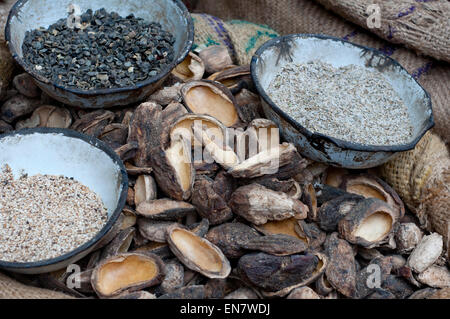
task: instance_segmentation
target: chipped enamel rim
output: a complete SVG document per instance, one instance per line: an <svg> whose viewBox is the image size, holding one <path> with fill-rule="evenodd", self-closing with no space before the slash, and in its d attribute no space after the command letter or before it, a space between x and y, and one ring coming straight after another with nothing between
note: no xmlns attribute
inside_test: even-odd
<svg viewBox="0 0 450 319"><path fill-rule="evenodd" d="M368 152L400 152L414 149L417 144L422 138L426 132L435 126L432 108L432 102L430 96L426 90L395 60L378 50L350 42L336 37L317 34L291 34L269 40L258 49L252 59L251 64L251 75L258 92L263 99L282 119L286 121L303 135L311 142L318 141L323 141L331 143L344 150L350 150ZM426 97L427 103L426 107L430 110L430 115L427 120L426 124L412 142L405 144L386 146L368 145L357 143L347 141L319 133L314 133L301 125L275 104L267 94L259 79L257 69L261 57L266 50L289 42L299 38L314 38L322 40L330 40L354 46L366 52L370 52L387 60L393 65L410 75L424 93Z"/></svg>

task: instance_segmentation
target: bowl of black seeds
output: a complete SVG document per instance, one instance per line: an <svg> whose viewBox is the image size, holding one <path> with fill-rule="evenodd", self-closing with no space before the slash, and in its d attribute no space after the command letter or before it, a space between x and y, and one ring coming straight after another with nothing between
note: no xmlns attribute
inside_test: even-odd
<svg viewBox="0 0 450 319"><path fill-rule="evenodd" d="M173 69L185 59L193 44L194 29L191 17L187 9L180 0L129 0L125 1L113 0L108 1L90 0L61 0L56 3L52 0L18 0L10 11L5 32L10 50L16 61L30 74L41 89L56 100L69 105L85 108L103 108L133 104L144 100L162 85Z"/></svg>
<svg viewBox="0 0 450 319"><path fill-rule="evenodd" d="M413 149L426 132L434 126L431 99L429 95L417 81L396 61L377 50L355 44L333 37L323 35L293 34L272 39L259 48L251 62L251 74L261 98L265 116L277 124L284 139L296 145L301 154L315 161L334 166L355 169L365 169L381 165L400 152Z"/></svg>

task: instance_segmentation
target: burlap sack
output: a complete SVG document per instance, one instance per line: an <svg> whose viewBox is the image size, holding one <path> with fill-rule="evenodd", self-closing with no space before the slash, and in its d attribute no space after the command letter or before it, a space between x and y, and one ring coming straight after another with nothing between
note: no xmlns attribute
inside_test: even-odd
<svg viewBox="0 0 450 319"><path fill-rule="evenodd" d="M195 27L195 37L193 50L200 51L206 47L214 45L222 45L227 47L234 62L239 65L249 64L253 55L260 46L267 41L272 38L279 36L277 32L265 25L261 25L239 20L230 21L226 23L216 17L206 14L192 14Z"/></svg>
<svg viewBox="0 0 450 319"><path fill-rule="evenodd" d="M205 48L210 46L217 45L221 45L227 47L233 59L236 60L234 47L228 32L223 21L216 17L210 15L204 14L192 14L192 18L194 22L195 30L195 36L193 48L194 51L200 51Z"/></svg>
<svg viewBox="0 0 450 319"><path fill-rule="evenodd" d="M197 3L195 11L208 13L225 20L240 19L268 25L282 34L299 33L319 33L332 35L356 43L379 49L396 60L407 69L431 95L436 124L435 130L446 143L450 142L450 128L448 124L450 116L450 64L442 63L428 57L418 56L415 52L400 45L391 43L383 40L362 28L343 19L312 0L210 0L202 0ZM448 31L445 35L448 41Z"/></svg>
<svg viewBox="0 0 450 319"><path fill-rule="evenodd" d="M243 65L250 64L253 55L260 46L271 39L279 36L279 34L272 29L265 25L256 24L241 20L233 20L226 23L225 24L235 49L237 61L238 65Z"/></svg>
<svg viewBox="0 0 450 319"><path fill-rule="evenodd" d="M426 229L436 231L442 235L445 239L449 254L450 252L450 156L447 148L438 136L431 133L427 133L414 150L402 153L396 158L381 167L381 173L384 178L399 194L407 206L418 216L421 223Z"/></svg>
<svg viewBox="0 0 450 319"><path fill-rule="evenodd" d="M450 62L450 1L428 1L406 0L316 0L327 8L364 28L368 28L368 16L367 11L370 5L377 4L380 10L380 27L370 28L370 31L387 40L394 43L400 43L418 52L432 57L436 59ZM369 10L370 13L374 12Z"/></svg>
<svg viewBox="0 0 450 319"><path fill-rule="evenodd" d="M24 285L13 279L12 279L1 273L0 274L0 299L72 299L74 298L65 294L45 289L38 288Z"/></svg>

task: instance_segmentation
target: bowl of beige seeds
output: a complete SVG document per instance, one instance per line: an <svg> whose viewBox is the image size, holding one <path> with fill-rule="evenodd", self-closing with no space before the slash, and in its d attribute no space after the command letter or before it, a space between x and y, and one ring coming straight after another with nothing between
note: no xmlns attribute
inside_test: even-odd
<svg viewBox="0 0 450 319"><path fill-rule="evenodd" d="M284 139L296 145L302 155L316 161L339 167L354 169L364 169L374 167L385 163L399 152L413 149L427 131L433 127L434 123L430 96L416 80L396 61L377 50L354 44L331 36L304 34L293 34L272 39L263 45L255 54L251 63L252 78L261 97L265 116L277 124Z"/></svg>
<svg viewBox="0 0 450 319"><path fill-rule="evenodd" d="M128 185L128 178L123 163L111 148L98 139L67 129L36 128L22 130L0 135L0 269L27 274L46 273L62 269L78 261L102 245L112 232L125 204Z"/></svg>

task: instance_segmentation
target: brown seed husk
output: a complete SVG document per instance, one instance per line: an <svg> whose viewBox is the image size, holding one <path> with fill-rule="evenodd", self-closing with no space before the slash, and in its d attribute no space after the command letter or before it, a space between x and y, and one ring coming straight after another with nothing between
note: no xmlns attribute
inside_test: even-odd
<svg viewBox="0 0 450 319"><path fill-rule="evenodd" d="M194 161L194 168L197 176L201 176L202 175L207 176L211 178L215 178L214 177L221 168L218 164L214 162L212 163L205 161L200 162L196 161L195 163Z"/></svg>
<svg viewBox="0 0 450 319"><path fill-rule="evenodd" d="M330 232L337 230L338 222L351 211L358 203L365 198L355 194L350 194L341 196L329 201L322 205L318 211L318 223L321 228L325 231Z"/></svg>
<svg viewBox="0 0 450 319"><path fill-rule="evenodd" d="M105 110L97 110L99 111L90 112L83 115L72 124L71 128L82 133L96 137L99 137L104 130L106 126L110 124L114 120L115 116L113 112Z"/></svg>
<svg viewBox="0 0 450 319"><path fill-rule="evenodd" d="M223 190L219 188L217 192L215 188L218 183L206 176L198 176L194 184L192 198L192 203L197 209L200 216L209 220L212 226L213 225L221 224L231 219L233 216L231 209L227 204L227 199L224 195Z"/></svg>
<svg viewBox="0 0 450 319"><path fill-rule="evenodd" d="M244 123L249 123L255 119L262 118L264 113L262 109L261 100L259 96L246 89L242 89L235 97L239 114L240 114L242 119Z"/></svg>
<svg viewBox="0 0 450 319"><path fill-rule="evenodd" d="M161 106L153 102L146 102L148 103L143 103L136 108L130 126L130 133L128 137L128 143L137 142L139 148L134 160L134 164L138 167L151 167L151 159L152 147L155 147L156 142L160 137L162 129L155 124L162 122L162 110Z"/></svg>
<svg viewBox="0 0 450 319"><path fill-rule="evenodd" d="M12 80L12 77L14 69L14 61L10 52L5 42L0 39L0 102L6 94L6 91L9 85Z"/></svg>
<svg viewBox="0 0 450 319"><path fill-rule="evenodd" d="M43 127L58 128L69 128L72 123L72 116L67 108L45 105L40 107L34 111L32 116L38 116L40 122L39 126Z"/></svg>
<svg viewBox="0 0 450 319"><path fill-rule="evenodd" d="M210 133L221 141L224 141L226 137L226 127L219 121L213 117L208 115L204 115L196 114L189 113L182 116L177 119L172 125L170 129L170 134L173 138L177 134L182 134L183 137L192 142L192 146L202 145L202 142L198 140L194 140L193 126L198 124L198 128L201 129L206 126L209 133Z"/></svg>
<svg viewBox="0 0 450 319"><path fill-rule="evenodd" d="M187 154L189 145L188 147L181 138L177 140L172 140L171 146L164 152L164 156L158 157L158 155L154 156L153 165L155 176L159 186L172 198L178 200L187 200L191 197L192 189L195 179L195 173L192 161L185 157L191 154Z"/></svg>
<svg viewBox="0 0 450 319"><path fill-rule="evenodd" d="M193 129L194 136L196 140L201 141L204 147L204 152L210 156L213 160L227 170L232 168L239 164L239 159L237 155L231 147L225 141L221 139L208 129L206 125L202 127L194 126Z"/></svg>
<svg viewBox="0 0 450 319"><path fill-rule="evenodd" d="M7 133L14 130L14 128L9 124L2 120L0 120L0 134Z"/></svg>
<svg viewBox="0 0 450 319"><path fill-rule="evenodd" d="M134 188L134 202L136 206L137 206L143 202L148 201L155 200L157 197L157 188L156 183L152 176L148 175L142 175L137 178Z"/></svg>
<svg viewBox="0 0 450 319"><path fill-rule="evenodd" d="M254 225L254 228L265 235L278 234L283 234L291 236L302 240L307 243L307 239L305 238L303 233L298 234L298 229L296 228L300 220L293 218L294 217L279 221L270 221L262 225Z"/></svg>
<svg viewBox="0 0 450 319"><path fill-rule="evenodd" d="M185 266L192 270L196 271L209 278L227 278L231 271L231 267L229 262L218 247L207 240L202 238L187 230L177 226L172 226L167 229L166 237L169 246L172 251Z"/></svg>
<svg viewBox="0 0 450 319"><path fill-rule="evenodd" d="M175 78L180 80L184 82L200 80L202 79L205 72L205 66L201 58L192 52L189 52L188 56L184 60L183 62L176 66L172 72L172 74Z"/></svg>
<svg viewBox="0 0 450 319"><path fill-rule="evenodd" d="M403 217L405 213L404 205L402 201L398 195L389 185L379 178L373 175L367 174L362 174L358 175L348 175L344 176L340 188L350 193L354 193L362 196L366 198L377 198L386 202L390 205L397 211L398 219Z"/></svg>
<svg viewBox="0 0 450 319"><path fill-rule="evenodd" d="M163 260L175 258L171 251L168 245L165 243L150 242L146 244L139 247L134 250L134 252L138 252L144 254L154 254L158 256Z"/></svg>
<svg viewBox="0 0 450 319"><path fill-rule="evenodd" d="M186 106L190 112L198 114L206 114L214 117L228 127L236 126L240 121L236 106L236 103L234 97L228 89L220 83L208 81L191 81L183 86L181 93Z"/></svg>
<svg viewBox="0 0 450 319"><path fill-rule="evenodd" d="M344 295L350 298L356 298L356 265L352 247L350 245L347 241L338 238L338 233L333 233L326 238L325 245L325 252L329 259L328 262L328 266L325 272L328 282L337 290Z"/></svg>
<svg viewBox="0 0 450 319"><path fill-rule="evenodd" d="M450 299L450 288L443 288L436 291L426 298L429 299Z"/></svg>
<svg viewBox="0 0 450 319"><path fill-rule="evenodd" d="M388 275L386 279L384 280L382 284L382 288L388 291L393 294L399 299L404 299L410 296L414 291L411 286L407 281L400 277L398 277L394 275Z"/></svg>
<svg viewBox="0 0 450 319"><path fill-rule="evenodd" d="M190 300L205 299L206 292L205 291L205 287L202 285L193 285L189 286L180 288L173 292L161 296L157 299L179 299Z"/></svg>
<svg viewBox="0 0 450 319"><path fill-rule="evenodd" d="M115 153L118 155L123 162L133 159L136 155L138 151L138 143L136 142L132 142L124 145L120 147L115 149Z"/></svg>
<svg viewBox="0 0 450 319"><path fill-rule="evenodd" d="M98 138L103 141L107 144L114 149L126 144L129 130L128 126L124 124L118 123L113 123L106 126L103 131Z"/></svg>
<svg viewBox="0 0 450 319"><path fill-rule="evenodd" d="M334 187L324 184L320 184L315 187L316 192L317 206L321 206L327 202L332 200L338 197L349 194L343 190L339 188Z"/></svg>
<svg viewBox="0 0 450 319"><path fill-rule="evenodd" d="M91 279L92 275L94 269L88 269L79 273L77 280L78 279L79 286L75 288L78 291L84 294L90 294L95 293L91 283ZM66 285L67 285L70 279L68 278Z"/></svg>
<svg viewBox="0 0 450 319"><path fill-rule="evenodd" d="M69 128L72 122L72 117L69 111L65 108L48 105L44 105L37 108L33 113L30 118L22 121L19 121L16 125L16 129L29 128L41 127L60 128Z"/></svg>
<svg viewBox="0 0 450 319"><path fill-rule="evenodd" d="M369 299L379 299L383 300L390 299L397 299L397 297L392 293L387 290L379 288L378 289L374 289L376 290L366 298Z"/></svg>
<svg viewBox="0 0 450 319"><path fill-rule="evenodd" d="M347 214L339 221L338 226L339 232L345 239L351 243L360 245L369 248L378 247L387 240L394 230L397 222L397 212L389 205L385 202L375 198L369 198L361 201Z"/></svg>
<svg viewBox="0 0 450 319"><path fill-rule="evenodd" d="M227 67L233 64L233 62L228 50L226 46L211 46L204 49L198 54L203 61L205 66L206 72L210 74L218 72L223 70Z"/></svg>
<svg viewBox="0 0 450 319"><path fill-rule="evenodd" d="M313 299L321 299L321 298L315 291L308 287L300 287L295 289L287 296L286 300L287 299L308 299L306 300Z"/></svg>
<svg viewBox="0 0 450 319"><path fill-rule="evenodd" d="M164 276L164 264L160 258L155 255L135 253L127 253L115 256L105 260L96 267L93 272L91 282L94 289L99 297L111 297L116 296L126 291L129 292L141 290L145 288L160 284Z"/></svg>
<svg viewBox="0 0 450 319"><path fill-rule="evenodd" d="M433 265L417 276L417 280L422 283L434 288L443 288L450 287L450 271L445 267Z"/></svg>
<svg viewBox="0 0 450 319"><path fill-rule="evenodd" d="M97 250L104 247L112 240L113 240L122 229L121 228L125 217L124 214L120 214L119 217L116 222L110 229L95 245L93 249L93 251Z"/></svg>
<svg viewBox="0 0 450 319"><path fill-rule="evenodd" d="M412 223L401 223L395 233L395 238L397 249L400 253L406 253L412 251L417 245L421 240L423 236L422 232L416 224Z"/></svg>
<svg viewBox="0 0 450 319"><path fill-rule="evenodd" d="M429 288L423 288L425 289L418 290L408 297L408 299L427 299L437 291L437 289Z"/></svg>
<svg viewBox="0 0 450 319"><path fill-rule="evenodd" d="M137 217L134 210L133 210L129 207L125 207L123 210L121 215L123 216L122 221L120 228L121 231L131 227L135 226L137 221Z"/></svg>
<svg viewBox="0 0 450 319"><path fill-rule="evenodd" d="M349 172L347 169L334 167L330 165L324 175L323 182L323 184L334 187L338 188L342 183L344 176L347 176Z"/></svg>
<svg viewBox="0 0 450 319"><path fill-rule="evenodd" d="M302 193L302 189L298 182L297 183L294 179L290 179L285 181L281 181L276 178L272 177L268 178L262 177L252 181L274 191L281 192L288 194L291 198L296 199L300 199Z"/></svg>
<svg viewBox="0 0 450 319"><path fill-rule="evenodd" d="M210 223L207 218L203 218L199 223L196 223L188 227L189 230L195 234L200 237L205 237L205 236L208 232L209 231Z"/></svg>
<svg viewBox="0 0 450 319"><path fill-rule="evenodd" d="M223 298L226 299L257 299L259 298L257 294L251 289L246 287L241 287L230 293Z"/></svg>
<svg viewBox="0 0 450 319"><path fill-rule="evenodd" d="M132 227L121 231L108 245L104 247L100 256L100 260L103 260L119 254L128 252L132 242L136 229Z"/></svg>
<svg viewBox="0 0 450 319"><path fill-rule="evenodd" d="M8 100L1 106L0 111L1 119L8 123L12 123L21 117L27 115L31 113L39 106L40 102L38 99L31 99L19 94L12 97Z"/></svg>
<svg viewBox="0 0 450 319"><path fill-rule="evenodd" d="M145 238L151 241L162 243L166 243L166 232L168 228L178 223L167 221L161 221L151 220L144 218L139 218L138 221L138 225L139 233Z"/></svg>
<svg viewBox="0 0 450 319"><path fill-rule="evenodd" d="M299 253L306 251L308 247L306 243L301 240L291 236L282 234L275 234L277 235L272 235L257 237L253 238L241 245L241 247L250 250L254 250L264 252L272 255L279 256L287 256Z"/></svg>
<svg viewBox="0 0 450 319"><path fill-rule="evenodd" d="M265 297L283 297L290 293L294 289L304 286L306 286L317 280L318 277L322 275L327 267L328 261L327 257L323 254L318 252L314 252L313 255L317 258L318 262L316 267L310 276L309 276L303 281L275 292L262 291L262 295Z"/></svg>
<svg viewBox="0 0 450 319"><path fill-rule="evenodd" d="M325 241L326 237L326 233L320 230L320 228L314 223L308 223L300 219L294 226L296 232L301 238L308 246L311 250L319 249Z"/></svg>
<svg viewBox="0 0 450 319"><path fill-rule="evenodd" d="M181 201L176 201L168 199L157 199L143 202L138 205L136 209L136 213L144 217L149 220L175 221L185 216L191 212L195 212L196 208L189 203Z"/></svg>
<svg viewBox="0 0 450 319"><path fill-rule="evenodd" d="M242 249L242 245L255 238L261 237L255 230L248 226L244 224L237 222L232 223L226 223L215 227L209 230L205 237L208 240L214 244L219 247L226 257L231 259L235 258L239 258L245 254L245 250Z"/></svg>
<svg viewBox="0 0 450 319"><path fill-rule="evenodd" d="M334 291L334 289L328 281L325 274L324 273L316 280L315 285L316 290L320 295L324 296L328 296L327 295Z"/></svg>
<svg viewBox="0 0 450 319"><path fill-rule="evenodd" d="M229 204L234 213L244 218L255 225L262 225L271 220L283 220L292 217L299 219L306 219L308 209L304 204L297 200L293 199L284 193L272 191L258 184L250 184L252 185L243 186L237 189L232 195Z"/></svg>
<svg viewBox="0 0 450 319"><path fill-rule="evenodd" d="M242 66L231 66L221 71L215 73L208 77L208 80L216 81L222 84L228 88L233 92L238 92L244 87L248 87L247 82L251 83L250 70L250 65L244 65Z"/></svg>
<svg viewBox="0 0 450 319"><path fill-rule="evenodd" d="M209 279L205 285L205 295L207 299L223 299L225 295L226 284L227 284L226 279Z"/></svg>
<svg viewBox="0 0 450 319"><path fill-rule="evenodd" d="M141 247L146 245L150 243L150 240L142 236L140 231L138 232L136 232L133 239L133 246L136 247Z"/></svg>
<svg viewBox="0 0 450 319"><path fill-rule="evenodd" d="M141 167L153 167L155 178L158 185L167 195L176 200L187 200L191 194L191 190L195 175L193 169L193 164L185 159L184 148L182 141L178 140L174 140L170 141L169 130L170 126L176 119L184 114L185 110L180 104L176 103L170 104L163 112L161 106L151 102L141 104L136 110L131 127L131 132L129 137L129 141L137 141L140 146L135 158L135 165Z"/></svg>
<svg viewBox="0 0 450 319"><path fill-rule="evenodd" d="M128 162L124 164L129 175L148 175L152 173L153 169L150 167L139 167L135 166Z"/></svg>
<svg viewBox="0 0 450 319"><path fill-rule="evenodd" d="M311 221L317 221L318 210L317 206L317 202L316 193L314 188L313 185L308 183L308 184L303 185L303 190L302 194L301 201L307 205L309 209L308 214L308 220Z"/></svg>
<svg viewBox="0 0 450 319"><path fill-rule="evenodd" d="M277 292L288 287L294 286L306 280L311 277L317 267L319 260L315 255L307 253L288 256L283 257L270 255L265 253L253 253L245 255L239 259L238 266L238 272L243 280L268 292Z"/></svg>
<svg viewBox="0 0 450 319"><path fill-rule="evenodd" d="M161 284L158 288L158 292L162 294L166 294L171 293L180 288L184 286L184 268L182 264L175 260L165 263L165 277Z"/></svg>
<svg viewBox="0 0 450 319"><path fill-rule="evenodd" d="M424 271L433 264L435 263L441 254L443 249L443 237L437 233L433 233L427 236L424 236L408 258L407 264L414 272L420 273Z"/></svg>
<svg viewBox="0 0 450 319"><path fill-rule="evenodd" d="M166 106L174 102L181 102L181 88L183 85L183 83L177 83L173 85L168 87L165 87L157 91L152 95L150 96L148 100L149 102L153 102L162 106Z"/></svg>
<svg viewBox="0 0 450 319"><path fill-rule="evenodd" d="M282 143L278 148L274 147L261 152L254 156L231 168L229 172L234 178L254 178L266 175L276 174L278 169L292 162L299 157L297 150L292 144Z"/></svg>

